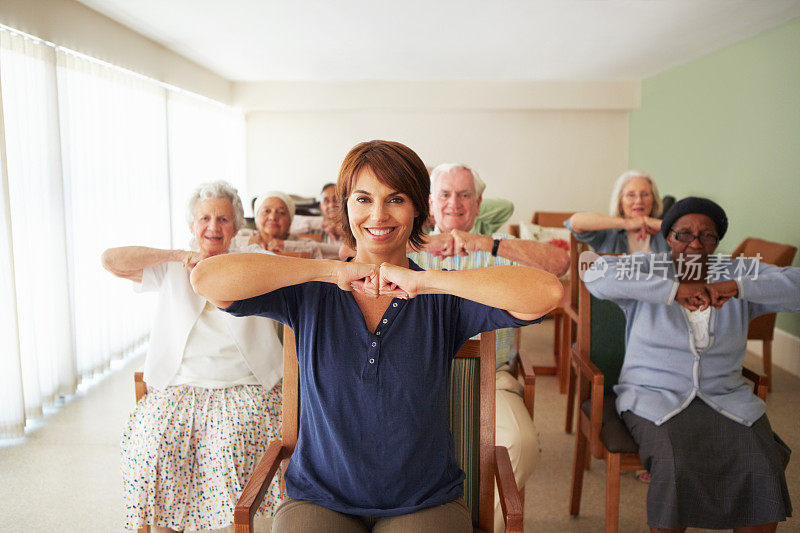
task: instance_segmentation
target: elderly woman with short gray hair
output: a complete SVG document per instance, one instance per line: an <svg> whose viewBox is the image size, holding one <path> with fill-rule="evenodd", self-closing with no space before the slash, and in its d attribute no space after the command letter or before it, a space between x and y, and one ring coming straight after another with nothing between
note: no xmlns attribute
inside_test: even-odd
<svg viewBox="0 0 800 533"><path fill-rule="evenodd" d="M132 530L148 524L156 532L225 528L231 524L236 501L269 441L280 438L282 355L274 321L256 317L234 318L219 310L193 291L188 277L196 264L205 258L228 253L232 238L244 222L242 206L236 189L221 180L199 186L188 201L187 219L195 241L193 250L169 250L135 246L107 249L102 256L103 266L114 275L133 281L137 291L158 291L158 299L143 373L149 391L137 404L126 425L121 444L125 518L123 526ZM280 491L277 483L271 487L259 514L272 514L278 503Z"/></svg>

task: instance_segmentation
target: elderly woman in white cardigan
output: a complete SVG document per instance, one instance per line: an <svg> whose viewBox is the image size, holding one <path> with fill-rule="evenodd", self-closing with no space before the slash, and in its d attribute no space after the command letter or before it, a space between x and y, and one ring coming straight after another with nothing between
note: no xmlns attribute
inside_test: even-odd
<svg viewBox="0 0 800 533"><path fill-rule="evenodd" d="M281 436L281 347L274 322L259 317L235 318L217 309L192 290L188 274L201 259L229 252L231 240L243 223L243 209L236 190L224 181L202 184L189 198L187 218L196 243L196 250L168 250L127 246L104 251L102 265L114 275L134 281L136 291L159 291L144 371L149 390L130 416L121 442L125 519L125 528L136 529L147 523L156 532L225 528L232 523L235 503L269 441ZM279 485L273 484L259 513L272 515L279 501Z"/></svg>

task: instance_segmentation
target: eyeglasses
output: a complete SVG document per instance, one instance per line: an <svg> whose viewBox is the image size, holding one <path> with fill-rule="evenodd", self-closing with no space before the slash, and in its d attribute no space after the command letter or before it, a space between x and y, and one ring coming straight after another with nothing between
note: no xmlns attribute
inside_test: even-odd
<svg viewBox="0 0 800 533"><path fill-rule="evenodd" d="M719 237L712 233L702 233L699 235L695 235L688 231L677 232L673 230L670 230L678 241L687 244L692 243L695 239L699 240L702 245L714 245L718 243Z"/></svg>
<svg viewBox="0 0 800 533"><path fill-rule="evenodd" d="M634 191L630 191L625 194L626 198L630 200L635 200L637 197L643 199L641 200L646 200L650 198L652 196L650 192L642 191L642 192L638 194Z"/></svg>

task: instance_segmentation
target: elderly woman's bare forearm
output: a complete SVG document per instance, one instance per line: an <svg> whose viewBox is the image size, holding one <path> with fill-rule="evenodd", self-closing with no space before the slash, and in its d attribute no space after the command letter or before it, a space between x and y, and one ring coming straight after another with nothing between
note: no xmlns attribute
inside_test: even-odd
<svg viewBox="0 0 800 533"><path fill-rule="evenodd" d="M139 246L128 246L106 249L101 256L102 267L116 276L141 282L143 269L168 262L183 262L189 252L182 250L159 249Z"/></svg>
<svg viewBox="0 0 800 533"><path fill-rule="evenodd" d="M234 301L245 299L271 292L280 288L310 281L331 281L335 275L336 261L322 260L310 260L255 253L239 253L222 255L209 258L197 264L191 274L190 280L195 291L219 307L227 307Z"/></svg>
<svg viewBox="0 0 800 533"><path fill-rule="evenodd" d="M614 228L617 229L625 227L625 223L623 218L610 216L592 212L578 212L571 216L570 221L572 228L575 232L582 233L588 231L594 231Z"/></svg>

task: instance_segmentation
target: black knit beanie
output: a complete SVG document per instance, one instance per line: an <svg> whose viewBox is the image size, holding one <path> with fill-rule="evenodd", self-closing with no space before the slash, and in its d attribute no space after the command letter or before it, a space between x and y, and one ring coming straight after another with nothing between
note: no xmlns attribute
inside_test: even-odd
<svg viewBox="0 0 800 533"><path fill-rule="evenodd" d="M661 229L663 235L666 239L674 223L681 217L688 214L702 214L707 216L713 220L716 226L720 241L727 231L728 225L727 216L721 206L709 199L697 197L686 197L675 203L663 217Z"/></svg>

